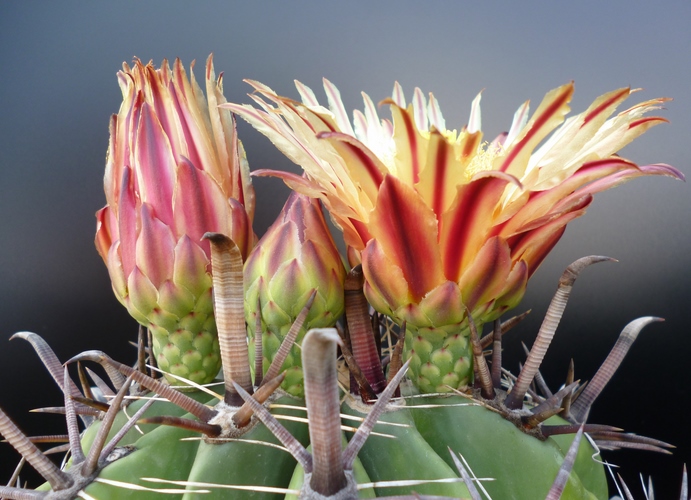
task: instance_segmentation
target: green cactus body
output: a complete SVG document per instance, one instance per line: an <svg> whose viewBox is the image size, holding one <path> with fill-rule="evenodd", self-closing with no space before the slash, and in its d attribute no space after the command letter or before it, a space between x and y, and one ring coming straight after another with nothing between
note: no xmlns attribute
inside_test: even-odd
<svg viewBox="0 0 691 500"><path fill-rule="evenodd" d="M356 458L353 465L353 475L358 485L367 484L371 483L371 479L359 458ZM289 489L299 491L302 487L304 483L304 469L299 463L294 472L289 485ZM376 498L375 488L370 487L366 488L358 489L358 498L363 499ZM299 497L294 494L290 493L285 496L285 500L299 500ZM343 446L347 445L347 440L344 434L343 437ZM307 448L311 452L311 446Z"/></svg>
<svg viewBox="0 0 691 500"><path fill-rule="evenodd" d="M394 404L382 415L354 464L353 473L358 483L416 480L431 481L410 486L364 488L358 492L359 498L410 494L437 495L455 498L470 498L467 487L460 481L448 449L461 454L477 477L495 479L481 482L492 498L511 499L543 499L560 467L574 435L557 436L543 441L522 432L495 412L457 396L406 398L407 405ZM157 490L171 488L189 490L181 497L185 500L224 498L278 498L275 493L257 491L254 487L270 487L299 490L304 477L303 469L288 452L276 447L280 443L262 423L257 423L236 441L218 442L200 440L196 432L162 425L143 424L139 426L143 434L133 428L118 445L131 449L128 454L103 468L95 481L85 488L86 494L102 500L127 498L146 499L166 498L170 495ZM562 499L603 499L608 497L603 466L592 458L596 450L583 440ZM307 424L290 419L304 417L303 411L278 406L295 406L303 403L290 396L283 396L274 401L273 415L289 416L281 422L304 445L308 443ZM358 400L349 395L342 406L342 413L363 419L369 410ZM182 409L162 400L153 405L143 416L170 415L182 416ZM133 403L118 416L112 435L144 403L143 399ZM87 452L100 423L96 422L85 431L82 442ZM188 394L210 405L217 403L201 391ZM356 421L343 417L342 426L357 426ZM563 424L563 419L553 417L546 423ZM352 436L352 431L344 434L344 447ZM458 482L446 483L433 481L455 478ZM122 483L130 484L143 489L127 489ZM229 486L250 486L247 490L224 487ZM286 499L298 499L296 495L288 493ZM171 485L164 481L182 482Z"/></svg>
<svg viewBox="0 0 691 500"><path fill-rule="evenodd" d="M163 425L143 424L139 426L144 433L131 429L120 442L119 447L129 447L129 454L104 467L99 473L98 479L84 489L88 495L102 500L128 498L145 499L168 498L169 494L146 490L185 489L184 485L174 485L148 480L148 478L191 483L182 499L187 500L202 498L276 498L275 494L257 492L254 488L262 486L284 488L288 486L296 466L296 461L290 454L280 448L280 443L262 423L258 422L242 435L225 443L222 439L205 442L193 431ZM143 414L145 418L161 415L182 416L184 412L170 402L157 402ZM308 440L306 424L300 421L286 420L285 425L290 432L306 445ZM82 443L87 452L99 427L99 421L86 430ZM292 419L304 418L304 411L282 408L271 411L276 415L285 415ZM274 401L277 405L297 406L305 404L294 398L285 396ZM208 401L208 394L199 391L186 394L211 406L218 400ZM109 434L114 434L129 418L122 410ZM140 399L125 410L131 416L145 401ZM249 485L249 490L225 489L225 485ZM207 483L219 488L196 487L193 483ZM126 483L140 489L129 489L120 483ZM195 492L210 489L210 494ZM195 418L186 413L185 418Z"/></svg>
<svg viewBox="0 0 691 500"><path fill-rule="evenodd" d="M417 431L411 414L405 406L391 406L391 410L383 414L373 431L388 437L372 434L358 455L371 480L377 482L386 481L459 479L452 466L447 465ZM410 494L411 490L421 494L447 496L455 498L470 498L467 487L461 482L451 483L429 483L412 486L374 488L378 496L401 495ZM342 413L364 419L367 411L363 404L351 397L342 406Z"/></svg>
<svg viewBox="0 0 691 500"><path fill-rule="evenodd" d="M510 499L519 498L534 499L545 498L556 476L574 435L559 436L542 441L521 431L512 423L507 421L500 415L461 397L410 398L411 405L425 405L425 407L411 410L416 428L430 445L449 465L454 465L447 448L461 453L476 476L495 480L482 483L492 498ZM582 440L578 456L561 499L608 499L606 475L603 466L592 457L597 453L588 442ZM553 417L548 423L567 423L557 417Z"/></svg>

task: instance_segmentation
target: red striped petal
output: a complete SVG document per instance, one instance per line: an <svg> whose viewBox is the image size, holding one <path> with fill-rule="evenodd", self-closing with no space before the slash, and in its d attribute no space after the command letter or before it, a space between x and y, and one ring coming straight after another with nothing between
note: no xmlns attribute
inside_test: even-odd
<svg viewBox="0 0 691 500"><path fill-rule="evenodd" d="M458 187L455 200L451 208L442 216L441 227L440 244L446 279L457 282L483 246L492 228L495 212L502 194L508 182L518 182L509 176L496 172L489 171L481 173L470 183Z"/></svg>
<svg viewBox="0 0 691 500"><path fill-rule="evenodd" d="M502 229L501 234L508 236L527 227L531 222L553 211L556 204L570 195L583 186L587 186L601 178L605 178L616 172L624 171L634 175L639 169L636 164L620 158L607 158L607 159L588 162L584 164L572 175L558 185L548 190L530 193L528 200L522 208L508 220Z"/></svg>
<svg viewBox="0 0 691 500"><path fill-rule="evenodd" d="M241 254L244 261L258 240L252 229L252 222L243 205L237 200L228 198L230 226L229 234L231 238L236 244Z"/></svg>
<svg viewBox="0 0 691 500"><path fill-rule="evenodd" d="M522 177L533 150L548 134L562 122L569 109L568 103L571 99L574 89L573 82L551 91L547 94L519 137L509 148L499 170L509 173L519 178Z"/></svg>
<svg viewBox="0 0 691 500"><path fill-rule="evenodd" d="M464 269L459 281L459 285L464 303L471 311L477 306L494 300L503 290L512 267L511 254L509 246L503 238L493 237L488 240L479 251L471 264Z"/></svg>
<svg viewBox="0 0 691 500"><path fill-rule="evenodd" d="M396 145L396 155L395 159L396 169L396 176L405 183L411 186L419 182L419 175L423 165L426 155L426 142L415 125L413 107L411 103L406 110L395 105L392 100L386 100L382 102L390 104L394 128L394 133L393 137Z"/></svg>
<svg viewBox="0 0 691 500"><path fill-rule="evenodd" d="M134 187L134 177L131 168L124 166L120 190L120 197L117 204L118 210L118 230L120 245L120 256L122 260L124 275L129 276L135 266L135 247L137 236L137 220L138 202Z"/></svg>
<svg viewBox="0 0 691 500"><path fill-rule="evenodd" d="M174 253L176 241L170 228L159 220L155 218L148 204L143 203L140 212L140 230L136 245L136 265L149 279L156 288L165 281L172 278L173 273Z"/></svg>
<svg viewBox="0 0 691 500"><path fill-rule="evenodd" d="M388 170L384 164L363 144L354 137L347 134L335 132L322 132L316 135L318 138L328 141L343 160L352 180L363 189L363 190L372 201L376 200L377 193L380 185Z"/></svg>
<svg viewBox="0 0 691 500"><path fill-rule="evenodd" d="M514 308L519 304L525 292L529 275L529 271L527 263L522 260L515 264L508 277L500 297L495 300L492 317L486 319L485 321L491 321L499 317L503 312Z"/></svg>
<svg viewBox="0 0 691 500"><path fill-rule="evenodd" d="M629 87L610 92L601 96L593 102L586 112L581 128L585 127L592 122L597 122L596 128L599 128L618 105L626 99L630 95L631 91Z"/></svg>
<svg viewBox="0 0 691 500"><path fill-rule="evenodd" d="M177 180L175 188L174 203L175 230L178 235L187 234L195 241L200 241L206 232L220 232L226 235L229 227L228 215L229 210L228 203L218 184L205 172L197 168L187 158L182 158L177 167ZM208 243L206 242L202 246L208 249Z"/></svg>
<svg viewBox="0 0 691 500"><path fill-rule="evenodd" d="M542 219L543 224L512 236L507 240L510 248L513 261L524 260L529 266L529 276L532 275L563 234L566 225L571 221L583 215L593 199L591 195L585 195L557 214L548 216Z"/></svg>
<svg viewBox="0 0 691 500"><path fill-rule="evenodd" d="M415 186L417 190L440 220L442 214L452 202L456 192L456 186L464 181L464 168L469 158L457 157L454 148L442 134L433 129L430 134L424 167L420 174L420 182Z"/></svg>
<svg viewBox="0 0 691 500"><path fill-rule="evenodd" d="M378 242L382 250L402 271L410 287L414 300L418 301L431 290L444 281L437 239L437 220L434 214L415 190L392 175L387 175L381 186L376 206L372 213L368 226L369 231Z"/></svg>
<svg viewBox="0 0 691 500"><path fill-rule="evenodd" d="M574 200L587 194L594 194L617 186L634 178L642 176L655 175L670 177L679 180L685 180L684 174L670 165L662 164L657 164L647 165L639 167L631 163L636 168L622 169L609 174L587 184L582 184L582 187L569 196L564 197L554 208L558 209L573 202Z"/></svg>
<svg viewBox="0 0 691 500"><path fill-rule="evenodd" d="M364 276L366 280L364 289L368 302L379 311L385 314L390 314L403 304L408 304L413 300L408 283L401 268L396 265L384 252L378 241L372 239L367 245L361 256Z"/></svg>
<svg viewBox="0 0 691 500"><path fill-rule="evenodd" d="M172 205L176 165L169 142L152 108L145 102L142 109L138 127L135 148L136 167L135 168L137 187L142 202L149 203L154 209L156 217L168 224L173 225L173 214Z"/></svg>

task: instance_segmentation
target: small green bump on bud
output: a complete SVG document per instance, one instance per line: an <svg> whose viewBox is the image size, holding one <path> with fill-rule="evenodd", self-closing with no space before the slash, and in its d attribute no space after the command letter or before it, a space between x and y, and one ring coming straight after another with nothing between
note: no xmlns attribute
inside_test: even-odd
<svg viewBox="0 0 691 500"><path fill-rule="evenodd" d="M211 352L202 358L202 366L204 371L209 374L216 375L220 369L221 363L220 357L216 352Z"/></svg>
<svg viewBox="0 0 691 500"><path fill-rule="evenodd" d="M435 388L430 382L430 381L421 375L418 375L416 379L417 383L416 382L417 387L421 389L421 391L428 393L430 393L435 392Z"/></svg>
<svg viewBox="0 0 691 500"><path fill-rule="evenodd" d="M214 342L218 344L217 336L217 332L215 320L214 316L211 315L206 318L201 330L208 332L212 332L212 335L215 337Z"/></svg>
<svg viewBox="0 0 691 500"><path fill-rule="evenodd" d="M159 308L155 308L151 310L148 316L149 321L154 324L169 331L177 329L179 324L179 318L175 315L163 310Z"/></svg>
<svg viewBox="0 0 691 500"><path fill-rule="evenodd" d="M430 362L439 368L441 373L448 373L452 371L454 364L454 360L451 352L447 349L442 348L433 352L430 358Z"/></svg>
<svg viewBox="0 0 691 500"><path fill-rule="evenodd" d="M418 372L420 367L422 363L422 361L417 353L414 350L410 352L410 357L411 363L410 365L412 369L414 367L415 371Z"/></svg>
<svg viewBox="0 0 691 500"><path fill-rule="evenodd" d="M448 333L445 328L423 327L419 327L417 331L418 336L423 337L431 343L436 346L441 346L444 341L447 337Z"/></svg>
<svg viewBox="0 0 691 500"><path fill-rule="evenodd" d="M430 354L432 353L433 347L432 343L420 336L416 336L413 340L412 346L413 350L417 352L419 357L422 359L429 359Z"/></svg>
<svg viewBox="0 0 691 500"><path fill-rule="evenodd" d="M472 368L472 365L470 361L470 358L461 356L456 362L454 366L454 372L458 374L462 377L464 377L469 373Z"/></svg>
<svg viewBox="0 0 691 500"><path fill-rule="evenodd" d="M464 355L467 355L468 351L468 341L467 336L461 333L458 333L448 337L444 342L443 347L451 351L453 358L457 358Z"/></svg>
<svg viewBox="0 0 691 500"><path fill-rule="evenodd" d="M162 348L161 354L165 359L172 363L174 363L179 359L180 355L180 350L174 343L169 343Z"/></svg>
<svg viewBox="0 0 691 500"><path fill-rule="evenodd" d="M279 348L281 343L281 339L271 331L265 331L263 337L263 349L275 353L277 352Z"/></svg>
<svg viewBox="0 0 691 500"><path fill-rule="evenodd" d="M177 376L189 379L190 371L188 367L181 363L176 363L171 366L169 372Z"/></svg>
<svg viewBox="0 0 691 500"><path fill-rule="evenodd" d="M196 350L204 354L211 352L213 349L215 342L218 342L217 338L209 332L205 331L201 331L193 338L192 344Z"/></svg>
<svg viewBox="0 0 691 500"><path fill-rule="evenodd" d="M204 316L213 316L213 302L212 289L208 288L198 299L194 307L194 312Z"/></svg>
<svg viewBox="0 0 691 500"><path fill-rule="evenodd" d="M303 383L304 379L302 370L300 366L294 366L286 370L286 376L282 386L287 393L297 397L303 397L304 391Z"/></svg>
<svg viewBox="0 0 691 500"><path fill-rule="evenodd" d="M456 373L450 372L445 375L442 379L442 386L449 386L455 388L459 387L460 378ZM446 391L449 389L445 387L440 387L438 392Z"/></svg>
<svg viewBox="0 0 691 500"><path fill-rule="evenodd" d="M300 357L299 353L296 353L296 348L294 347L286 357L284 364L286 366L293 366L295 365L297 361L296 360L300 358Z"/></svg>
<svg viewBox="0 0 691 500"><path fill-rule="evenodd" d="M428 362L424 364L420 367L420 375L431 381L439 378L441 374L439 368L433 364Z"/></svg>
<svg viewBox="0 0 691 500"><path fill-rule="evenodd" d="M158 368L166 372L170 372L170 364L166 358L162 356L157 357Z"/></svg>
<svg viewBox="0 0 691 500"><path fill-rule="evenodd" d="M169 280L162 284L159 288L158 303L161 309L169 312L180 318L182 318L189 314L195 308L195 297L188 291L185 288L176 286L173 282Z"/></svg>
<svg viewBox="0 0 691 500"><path fill-rule="evenodd" d="M198 371L193 371L189 372L189 374L186 378L191 381L199 384L203 384L207 378L208 374L205 370L196 370Z"/></svg>
<svg viewBox="0 0 691 500"><path fill-rule="evenodd" d="M281 336L283 337L289 328L292 321L289 315L284 312L274 301L270 300L265 302L262 308L262 317L265 319L269 319L269 326L272 327L275 325L287 326L286 332L281 332Z"/></svg>
<svg viewBox="0 0 691 500"><path fill-rule="evenodd" d="M204 323L207 317L196 312L192 312L180 319L178 326L182 329L192 331L200 331L203 327Z"/></svg>
<svg viewBox="0 0 691 500"><path fill-rule="evenodd" d="M169 334L169 343L173 344L177 347L180 352L179 356L183 353L193 348L194 335L190 331L186 330L177 330Z"/></svg>
<svg viewBox="0 0 691 500"><path fill-rule="evenodd" d="M202 354L197 351L192 350L188 351L181 356L181 359L184 364L188 366L192 366L199 365L202 360Z"/></svg>

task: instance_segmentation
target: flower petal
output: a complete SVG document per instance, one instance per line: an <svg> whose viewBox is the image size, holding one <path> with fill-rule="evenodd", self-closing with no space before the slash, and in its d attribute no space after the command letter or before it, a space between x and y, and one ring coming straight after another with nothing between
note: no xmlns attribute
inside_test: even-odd
<svg viewBox="0 0 691 500"><path fill-rule="evenodd" d="M433 327L441 327L454 324L459 324L464 320L465 310L460 288L456 282L446 281L428 293L419 303L419 307L425 314Z"/></svg>
<svg viewBox="0 0 691 500"><path fill-rule="evenodd" d="M452 206L441 218L440 244L446 279L457 282L461 277L482 247L491 229L500 198L508 182L518 182L509 176L490 171L481 173L470 183L458 187L456 198Z"/></svg>
<svg viewBox="0 0 691 500"><path fill-rule="evenodd" d="M410 303L412 298L408 283L401 268L397 265L386 255L378 241L370 240L362 254L362 260L363 272L366 279L364 287L364 291L368 301L378 311L390 314L400 304Z"/></svg>
<svg viewBox="0 0 691 500"><path fill-rule="evenodd" d="M119 239L117 232L117 220L109 206L107 206L96 212L97 224L97 228L95 240L95 245L99 253L104 261L107 261L107 255L114 241Z"/></svg>
<svg viewBox="0 0 691 500"><path fill-rule="evenodd" d="M155 216L165 223L171 225L173 224L173 217L172 204L176 165L168 139L150 105L145 102L142 106L141 116L139 121L134 151L136 164L135 173L138 191L142 202L148 203L155 208Z"/></svg>
<svg viewBox="0 0 691 500"><path fill-rule="evenodd" d="M147 203L142 203L140 214L140 230L136 245L136 266L151 282L157 289L163 282L172 278L174 262L174 250L176 242L170 228L153 216L153 212Z"/></svg>
<svg viewBox="0 0 691 500"><path fill-rule="evenodd" d="M182 157L177 167L177 181L175 187L174 198L171 198L173 204L175 227L177 234L187 234L195 241L199 241L206 232L220 232L225 234L229 225L229 208L227 200L219 185L205 172L196 167L187 159ZM203 247L208 248L208 243L204 243Z"/></svg>
<svg viewBox="0 0 691 500"><path fill-rule="evenodd" d="M174 250L174 259L173 281L178 286L182 286L192 293L195 297L199 297L211 288L211 277L208 270L210 269L210 260L208 256L200 246L185 235L180 238Z"/></svg>
<svg viewBox="0 0 691 500"><path fill-rule="evenodd" d="M393 174L407 184L411 186L416 184L419 180L419 176L426 154L426 143L415 124L415 120L413 117L413 105L411 104L407 109L401 108L396 105L391 101L384 100L384 103L389 103L392 115L394 130L395 155L394 162Z"/></svg>
<svg viewBox="0 0 691 500"><path fill-rule="evenodd" d="M388 170L386 166L363 144L354 137L346 134L334 132L322 132L317 135L318 138L329 142L344 161L350 176L358 187L360 187L372 202L372 206L376 198L379 187Z"/></svg>
<svg viewBox="0 0 691 500"><path fill-rule="evenodd" d="M524 260L529 266L529 276L532 275L563 234L567 223L583 215L592 200L592 195L587 194L581 198L577 200L557 214L545 218L543 224L539 226L534 225L529 229L508 238L507 240L511 248L512 260Z"/></svg>
<svg viewBox="0 0 691 500"><path fill-rule="evenodd" d="M498 170L511 174L521 179L527 167L532 151L549 133L561 123L570 109L568 105L574 91L573 82L551 91L547 94L534 114L513 143L509 147L504 158L499 165Z"/></svg>
<svg viewBox="0 0 691 500"><path fill-rule="evenodd" d="M417 192L392 175L387 175L382 184L376 206L371 215L368 229L381 246L382 250L402 271L409 285L414 300L418 301L432 289L444 281L437 239L437 221L434 214Z"/></svg>
<svg viewBox="0 0 691 500"><path fill-rule="evenodd" d="M131 273L135 265L135 245L137 237L137 227L138 223L137 218L138 202L134 186L135 181L132 169L126 166L123 169L119 198L117 205L118 209L118 232L120 244L119 250L124 273L127 277Z"/></svg>
<svg viewBox="0 0 691 500"><path fill-rule="evenodd" d="M497 237L491 237L481 248L474 259L465 269L459 281L459 285L464 303L471 312L476 306L492 301L501 291L505 285L512 266L512 258L509 246L503 238Z"/></svg>

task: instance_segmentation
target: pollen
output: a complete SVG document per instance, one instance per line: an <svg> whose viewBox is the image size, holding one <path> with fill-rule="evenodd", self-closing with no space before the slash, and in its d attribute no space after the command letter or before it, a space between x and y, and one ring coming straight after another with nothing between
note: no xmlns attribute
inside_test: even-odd
<svg viewBox="0 0 691 500"><path fill-rule="evenodd" d="M480 146L465 170L465 175L469 181L477 172L492 170L496 159L501 156L502 156L504 151L503 146L495 144L491 144L485 140Z"/></svg>

